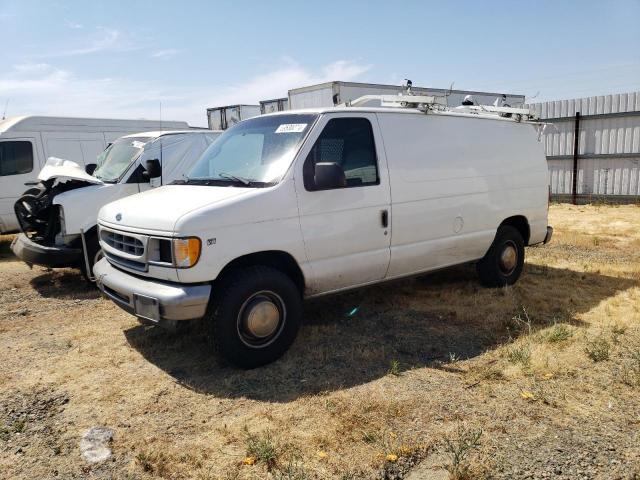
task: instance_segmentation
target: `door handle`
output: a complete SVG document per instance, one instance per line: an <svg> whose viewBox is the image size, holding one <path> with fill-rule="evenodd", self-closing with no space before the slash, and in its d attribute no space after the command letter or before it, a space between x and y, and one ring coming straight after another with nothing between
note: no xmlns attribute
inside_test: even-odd
<svg viewBox="0 0 640 480"><path fill-rule="evenodd" d="M381 223L383 228L387 228L388 226L389 214L387 209L381 211Z"/></svg>
<svg viewBox="0 0 640 480"><path fill-rule="evenodd" d="M38 185L38 182L25 182L24 185L27 186L34 186Z"/></svg>

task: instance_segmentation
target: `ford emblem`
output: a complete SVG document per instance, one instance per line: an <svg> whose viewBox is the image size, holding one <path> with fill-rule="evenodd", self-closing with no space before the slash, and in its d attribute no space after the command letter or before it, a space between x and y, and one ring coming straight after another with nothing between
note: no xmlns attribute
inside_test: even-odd
<svg viewBox="0 0 640 480"><path fill-rule="evenodd" d="M120 221L122 219L122 215L121 213L117 213L115 217L116 221Z"/></svg>

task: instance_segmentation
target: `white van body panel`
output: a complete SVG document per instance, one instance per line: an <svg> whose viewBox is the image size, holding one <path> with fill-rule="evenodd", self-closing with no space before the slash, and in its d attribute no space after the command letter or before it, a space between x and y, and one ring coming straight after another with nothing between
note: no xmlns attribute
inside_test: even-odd
<svg viewBox="0 0 640 480"><path fill-rule="evenodd" d="M547 237L548 172L542 144L537 139L536 125L505 118L450 112L422 112L410 109L337 107L325 109L270 114L319 113L318 118L281 181L273 187L257 188L183 185L167 186L106 205L99 212L99 225L126 233L181 237L198 236L202 243L200 258L194 267L182 269L150 266L146 272L132 271L135 275L189 284L214 281L227 264L245 255L268 251L285 252L294 258L304 275L305 297L319 295L480 259L485 255L501 222L513 216L524 217L530 228L529 244L540 243ZM306 191L303 179L303 164L316 139L331 119L356 117L368 120L372 127L380 183L321 191ZM388 210L388 226L381 221L383 210Z"/></svg>
<svg viewBox="0 0 640 480"><path fill-rule="evenodd" d="M391 260L388 277L396 277L478 259L484 255L493 240L497 226L505 219L517 215L524 215L530 222L532 242L542 241L546 233L547 183L547 169L541 143L537 141L534 125L523 125L497 118L482 120L454 115L425 115L417 117L391 113L378 116L385 142L386 153L393 159L389 171L393 201L391 215L393 228L391 246Z"/></svg>
<svg viewBox="0 0 640 480"><path fill-rule="evenodd" d="M99 212L100 224L115 230L162 237L182 236L175 232L191 231L190 236L198 236L202 242L201 256L198 263L202 268L180 269L160 268L173 273L164 279L189 283L211 281L212 271L216 277L225 266L234 259L250 253L278 250L290 254L298 263L304 273L312 277L307 268L295 197L295 187L291 178L274 187L264 189L185 185L167 186L122 199L104 206ZM157 268L150 267L147 272L133 271L136 275L156 277ZM189 202L175 202L176 197L189 198ZM122 220L115 220L119 213ZM147 212L139 215L133 212Z"/></svg>
<svg viewBox="0 0 640 480"><path fill-rule="evenodd" d="M124 197L139 193L139 185L134 183L119 183L115 184L89 185L85 187L64 192L56 196L53 203L62 207L64 212L65 232L66 235L74 235L89 231L96 226L96 213L104 205Z"/></svg>
<svg viewBox="0 0 640 480"><path fill-rule="evenodd" d="M32 145L33 166L29 172L17 174L0 175L0 233L6 233L18 230L19 226L13 208L15 201L31 186L36 185L38 175L49 157L58 157L75 162L82 167L89 163L94 163L97 155L101 152L113 141L121 136L137 132L155 130L161 127L165 129L189 129L187 122L171 121L132 120L35 116L19 116L0 121L0 143L8 141L29 141Z"/></svg>
<svg viewBox="0 0 640 480"><path fill-rule="evenodd" d="M391 227L381 228L381 211L390 209L391 200L389 178L383 142L376 115L372 113L359 112L327 115L320 118L299 154L294 171L300 222L311 273L307 281L310 292L323 292L342 288L352 285L368 283L383 279L387 274L390 258ZM303 178L303 163L328 121L335 118L364 118L370 122L373 132L376 149L380 181L378 185L364 187L310 192L305 189Z"/></svg>

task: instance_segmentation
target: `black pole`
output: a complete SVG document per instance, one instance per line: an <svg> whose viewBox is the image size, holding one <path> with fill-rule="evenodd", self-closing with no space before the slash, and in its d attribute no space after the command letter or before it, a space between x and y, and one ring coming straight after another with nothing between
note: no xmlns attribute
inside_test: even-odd
<svg viewBox="0 0 640 480"><path fill-rule="evenodd" d="M580 112L576 112L575 116L574 127L574 135L573 158L573 167L572 190L572 202L575 206L577 203L577 188L578 166L579 144L579 134Z"/></svg>

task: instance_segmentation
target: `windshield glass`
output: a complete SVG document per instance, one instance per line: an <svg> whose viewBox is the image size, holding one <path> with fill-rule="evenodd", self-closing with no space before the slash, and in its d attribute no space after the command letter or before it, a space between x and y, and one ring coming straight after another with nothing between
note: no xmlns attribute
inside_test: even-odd
<svg viewBox="0 0 640 480"><path fill-rule="evenodd" d="M118 139L97 157L97 167L93 174L97 178L105 182L117 182L127 169L132 162L137 159L140 154L143 150L145 143L149 141L151 137L128 137Z"/></svg>
<svg viewBox="0 0 640 480"><path fill-rule="evenodd" d="M291 114L251 118L239 123L228 130L209 146L186 177L188 183L208 182L236 184L247 186L268 186L279 182L291 163L305 135L311 127L318 115L309 114Z"/></svg>

